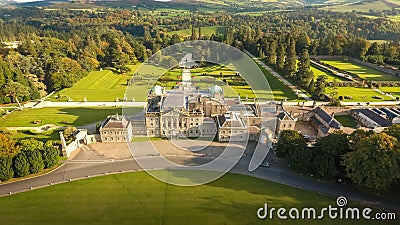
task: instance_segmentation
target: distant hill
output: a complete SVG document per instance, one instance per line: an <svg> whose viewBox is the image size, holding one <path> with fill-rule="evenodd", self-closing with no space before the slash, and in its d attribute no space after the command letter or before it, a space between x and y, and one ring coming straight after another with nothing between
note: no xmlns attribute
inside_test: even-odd
<svg viewBox="0 0 400 225"><path fill-rule="evenodd" d="M190 7L189 9L195 10L199 7L217 8L235 11L236 10L246 10L255 11L258 9L285 8L301 7L313 5L324 6L345 6L349 4L361 4L365 2L377 1L386 3L386 5L396 3L400 0L322 0L0 0L0 5L10 5L15 7L24 6L43 6L41 7L51 6L68 7L89 5L87 6L99 6L129 8L133 6L145 6L151 8L160 8L164 7L173 8L181 8Z"/></svg>

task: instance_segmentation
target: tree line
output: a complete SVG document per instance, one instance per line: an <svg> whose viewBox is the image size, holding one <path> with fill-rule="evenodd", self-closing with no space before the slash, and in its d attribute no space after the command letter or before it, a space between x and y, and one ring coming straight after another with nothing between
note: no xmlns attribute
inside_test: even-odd
<svg viewBox="0 0 400 225"><path fill-rule="evenodd" d="M386 190L396 184L400 181L400 125L396 124L384 130L384 132L376 133L359 129L348 135L340 131L334 132L317 140L315 147L309 148L304 138L296 131L290 130L282 131L280 134L276 152L278 156L287 158L291 168L299 172L313 175L320 179L328 180L339 179L347 179L358 186L373 190Z"/></svg>
<svg viewBox="0 0 400 225"><path fill-rule="evenodd" d="M0 136L0 181L6 181L14 177L24 177L30 174L36 174L47 168L52 168L58 164L60 152L58 148L54 146L52 141L43 142L35 139L25 139L17 141L17 142L7 135L2 133Z"/></svg>
<svg viewBox="0 0 400 225"><path fill-rule="evenodd" d="M321 12L317 10L310 10L274 13L267 13L260 16L243 15L226 12L193 12L174 17L164 17L152 16L149 12L141 10L107 9L98 9L85 12L67 9L50 11L37 8L0 9L0 38L3 42L20 41L18 49L11 49L4 45L0 49L0 82L1 92L0 103L16 102L39 98L50 92L70 87L92 70L109 66L119 73L130 72L126 65L143 61L161 49L185 40L212 40L226 43L240 49L246 49L261 57L265 57L268 63L308 90L318 99L324 98L326 81L322 78L314 80L309 68L309 55L347 55L379 64L400 64L400 28L397 23L389 20L366 18L354 12L350 13ZM225 31L206 35L201 28L207 26L225 26ZM170 31L192 28L192 34L188 36L180 36ZM371 44L366 39L385 39L389 42ZM299 57L299 63L296 70L295 57Z"/></svg>

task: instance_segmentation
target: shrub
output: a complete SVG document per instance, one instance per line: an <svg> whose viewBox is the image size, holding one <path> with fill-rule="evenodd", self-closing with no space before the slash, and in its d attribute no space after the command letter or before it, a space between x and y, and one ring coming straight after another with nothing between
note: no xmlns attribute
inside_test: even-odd
<svg viewBox="0 0 400 225"><path fill-rule="evenodd" d="M30 170L30 166L26 155L25 152L21 152L14 158L13 163L13 167L15 175L19 177L23 177L29 175Z"/></svg>
<svg viewBox="0 0 400 225"><path fill-rule="evenodd" d="M0 157L0 181L6 181L13 177L14 176L14 172L12 168L12 158L10 157Z"/></svg>

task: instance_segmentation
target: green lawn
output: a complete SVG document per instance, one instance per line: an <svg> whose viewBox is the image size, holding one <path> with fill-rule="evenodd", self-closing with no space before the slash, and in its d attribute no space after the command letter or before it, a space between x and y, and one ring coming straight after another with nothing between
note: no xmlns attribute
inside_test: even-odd
<svg viewBox="0 0 400 225"><path fill-rule="evenodd" d="M58 225L67 224L80 225L117 224L121 225L128 224L140 225L145 224L181 225L226 224L232 225L253 224L362 224L388 224L388 221L342 220L332 220L328 218L322 220L279 220L275 212L273 221L257 219L257 209L268 203L268 207L284 207L288 209L294 207L301 209L305 207L315 207L318 211L329 205L336 206L336 199L315 193L243 175L229 174L209 184L191 187L185 187L170 185L159 181L144 172L136 172L115 175L111 175L75 181L17 194L0 198L2 224ZM169 175L179 179L180 174L173 170ZM349 203L350 207L354 207L354 203ZM396 224L394 220L391 224Z"/></svg>
<svg viewBox="0 0 400 225"><path fill-rule="evenodd" d="M121 108L109 107L78 108L69 108L49 108L29 109L25 109L21 111L16 111L6 116L0 120L0 127L30 127L41 126L47 124L54 124L60 126L79 126L84 125L103 120L109 115L113 115L117 113L121 114ZM33 123L38 120L42 122L38 124ZM141 108L137 108L137 112L143 109Z"/></svg>
<svg viewBox="0 0 400 225"><path fill-rule="evenodd" d="M311 66L311 70L313 71L315 79L316 79L320 76L324 75L327 76L327 81L330 82L334 82L332 81L339 82L346 80L346 79L341 77L335 76L331 74L319 69L315 67Z"/></svg>
<svg viewBox="0 0 400 225"><path fill-rule="evenodd" d="M201 31L202 35L210 36L213 34L217 34L217 33L221 34L225 34L226 32L226 27L224 26L208 26L206 27L201 27ZM176 34L180 35L181 36L191 36L192 32L192 29L185 29L181 30L173 31L169 32L171 35ZM196 28L196 33L198 36L198 28Z"/></svg>
<svg viewBox="0 0 400 225"><path fill-rule="evenodd" d="M344 99L344 101L355 102L364 102L383 101L393 101L393 99L377 92L372 89L368 88L360 87L337 87L338 96L350 96L354 99ZM379 96L383 99L376 98L372 98L376 96Z"/></svg>
<svg viewBox="0 0 400 225"><path fill-rule="evenodd" d="M334 118L338 121L344 126L347 127L356 128L357 124L357 123L354 118L348 115L335 115Z"/></svg>
<svg viewBox="0 0 400 225"><path fill-rule="evenodd" d="M109 70L105 70L101 71L93 71L88 74L89 75L76 83L73 87L64 89L59 91L52 96L51 101L67 101L68 97L73 99L73 101L83 101L86 96L87 101L116 101L116 98L123 99L127 86L127 81L131 76L126 74L120 75L121 74L116 74ZM132 69L132 74L140 64L128 66ZM61 95L61 99L57 98Z"/></svg>
<svg viewBox="0 0 400 225"><path fill-rule="evenodd" d="M379 90L383 91L383 92L392 94L395 97L400 97L400 87L380 87Z"/></svg>
<svg viewBox="0 0 400 225"><path fill-rule="evenodd" d="M343 70L357 74L362 78L367 80L376 81L400 81L400 78L396 76L392 76L370 68L360 65L358 65L348 61L333 59L325 60L320 60L325 63L326 63Z"/></svg>
<svg viewBox="0 0 400 225"><path fill-rule="evenodd" d="M278 101L285 100L285 99L289 101L292 100L297 100L297 98L294 92L287 86L269 72L263 68L261 66L260 68L261 70L264 74L266 78L267 79L273 94L275 100Z"/></svg>

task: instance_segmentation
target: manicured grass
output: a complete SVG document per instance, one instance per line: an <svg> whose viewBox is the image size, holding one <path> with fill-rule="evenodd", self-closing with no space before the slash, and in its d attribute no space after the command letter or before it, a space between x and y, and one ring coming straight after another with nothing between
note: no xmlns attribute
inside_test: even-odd
<svg viewBox="0 0 400 225"><path fill-rule="evenodd" d="M334 118L338 121L344 126L347 127L356 128L357 124L357 123L353 117L346 115L335 115Z"/></svg>
<svg viewBox="0 0 400 225"><path fill-rule="evenodd" d="M210 26L206 27L201 27L201 31L202 35L210 36L210 35L219 33L220 34L225 34L226 32L226 27L224 26ZM185 29L181 30L169 32L171 35L176 34L180 35L181 36L190 36L192 33L192 29ZM198 36L198 28L196 28L196 32Z"/></svg>
<svg viewBox="0 0 400 225"><path fill-rule="evenodd" d="M320 60L323 62L331 65L343 70L354 73L358 75L362 78L367 80L376 81L400 81L400 78L396 76L392 76L370 68L347 61L341 60L332 59L326 60Z"/></svg>
<svg viewBox="0 0 400 225"><path fill-rule="evenodd" d="M379 90L383 91L383 92L392 94L395 97L400 97L400 87L380 87Z"/></svg>
<svg viewBox="0 0 400 225"><path fill-rule="evenodd" d="M294 207L301 209L305 207L315 207L317 212L328 205L337 206L334 198L303 190L243 175L229 174L209 184L191 187L174 186L159 181L144 172L117 174L70 182L30 191L0 198L2 224L26 224L55 225L70 224L79 225L116 224L120 225L129 224L141 225L146 224L182 225L187 224L195 225L212 224L227 224L231 225L254 224L363 224L386 224L391 221L357 220L334 220L327 218L320 220L279 220L275 212L273 219L259 220L256 215L258 209L268 202L268 207L284 207L288 209ZM172 171L167 174L175 179L181 179L179 172ZM354 203L350 203L348 207L354 207ZM207 172L201 170L202 175Z"/></svg>
<svg viewBox="0 0 400 225"><path fill-rule="evenodd" d="M340 82L345 80L347 80L341 77L335 76L331 74L319 69L315 67L311 66L311 70L312 70L314 74L315 80L320 76L324 76L323 75L327 76L327 81L330 82Z"/></svg>
<svg viewBox="0 0 400 225"><path fill-rule="evenodd" d="M344 101L355 102L364 102L389 101L393 101L393 99L387 96L381 94L373 90L373 89L361 87L337 87L338 96L350 96L354 99L344 99ZM375 96L379 96L383 99L372 98Z"/></svg>
<svg viewBox="0 0 400 225"><path fill-rule="evenodd" d="M0 127L34 127L41 126L47 124L54 124L60 126L80 126L103 120L109 115L113 115L117 113L121 114L121 108L111 107L95 107L91 108L49 108L29 109L25 109L21 111L16 111L6 116L0 120ZM39 124L34 124L33 122L38 120L42 122ZM142 110L141 108L137 108L138 111Z"/></svg>
<svg viewBox="0 0 400 225"><path fill-rule="evenodd" d="M76 83L73 87L64 89L59 91L52 96L51 101L67 101L68 97L73 99L73 101L83 101L86 96L87 101L116 101L116 98L123 99L127 86L127 80L131 78L131 76L126 74L120 75L121 74L116 74L109 70L104 70L102 71L93 71L88 74L89 75ZM129 66L133 73L137 68L140 64ZM60 94L61 99L57 98Z"/></svg>
<svg viewBox="0 0 400 225"><path fill-rule="evenodd" d="M41 141L45 142L49 140L56 141L60 141L60 139L59 130L51 130L42 132L38 132L27 130L23 130L25 131L21 131L13 132L12 135L13 138L18 140L19 139L27 139L32 138L37 139Z"/></svg>
<svg viewBox="0 0 400 225"><path fill-rule="evenodd" d="M250 99L254 99L255 95L253 91L249 85L245 84L238 84L233 81L236 79L241 79L240 75L236 75L235 68L231 66L213 65L215 66L211 66L201 67L191 70L192 80L192 85L200 87L200 89L206 89L210 88L214 84L222 86L224 90L225 97L232 98L237 97L239 93L242 98L248 97ZM171 89L175 86L181 81L182 71L181 69L175 69L169 71L162 75L157 83L159 85L166 87L167 89ZM229 85L223 82L224 78L228 83ZM204 81L204 79L210 79L210 81ZM168 79L168 81L161 80L163 79Z"/></svg>
<svg viewBox="0 0 400 225"><path fill-rule="evenodd" d="M263 68L259 66L259 67L264 74L268 82L270 87L273 94L274 99L277 101L286 100L290 101L291 100L297 100L297 98L294 92L287 86L269 72Z"/></svg>

